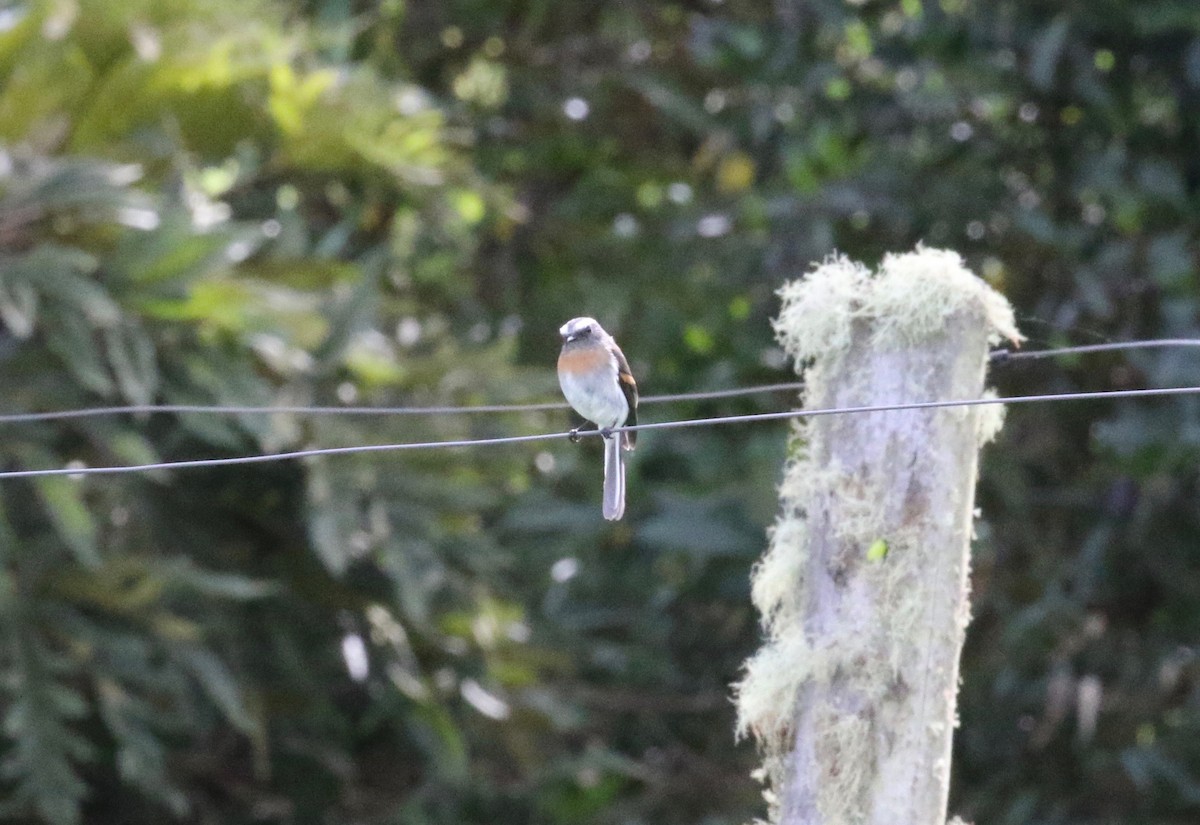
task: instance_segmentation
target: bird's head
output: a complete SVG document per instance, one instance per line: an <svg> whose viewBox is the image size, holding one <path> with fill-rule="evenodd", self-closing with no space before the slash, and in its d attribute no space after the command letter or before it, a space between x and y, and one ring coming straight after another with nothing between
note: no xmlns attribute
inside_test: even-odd
<svg viewBox="0 0 1200 825"><path fill-rule="evenodd" d="M562 326L559 331L565 343L602 336L604 332L596 320L586 316L572 319Z"/></svg>

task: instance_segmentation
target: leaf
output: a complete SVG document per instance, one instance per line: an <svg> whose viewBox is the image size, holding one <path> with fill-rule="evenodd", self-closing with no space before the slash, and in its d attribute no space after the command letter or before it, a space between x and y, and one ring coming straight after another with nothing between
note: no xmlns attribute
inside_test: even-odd
<svg viewBox="0 0 1200 825"><path fill-rule="evenodd" d="M98 684L97 692L100 715L117 745L116 766L122 779L167 805L175 815L181 817L189 811L190 806L186 795L169 780L167 773L166 744L153 728L151 721L157 717L156 710L147 703L130 694L111 679L101 679Z"/></svg>
<svg viewBox="0 0 1200 825"><path fill-rule="evenodd" d="M101 432L107 449L122 462L128 464L150 464L159 462L162 458L145 435L124 428L114 432L105 427Z"/></svg>
<svg viewBox="0 0 1200 825"><path fill-rule="evenodd" d="M752 554L754 550L744 534L733 527L712 507L712 502L706 499L689 499L674 496L666 499L658 514L643 521L636 531L638 541L662 547L680 550L697 557L740 557Z"/></svg>
<svg viewBox="0 0 1200 825"><path fill-rule="evenodd" d="M149 130L171 117L187 145L205 154L230 154L239 140L261 139L269 127L266 119L244 92L246 84L262 81L279 54L252 17L234 31L218 31L208 26L190 26L175 38L175 46L153 62L126 51L98 80L76 117L69 148L76 153L96 153L102 148L127 140L140 129Z"/></svg>
<svg viewBox="0 0 1200 825"><path fill-rule="evenodd" d="M504 528L527 534L557 536L573 533L599 536L603 528L593 521L598 504L568 502L560 498L539 497L533 490L524 499L506 510L501 523Z"/></svg>
<svg viewBox="0 0 1200 825"><path fill-rule="evenodd" d="M161 300L168 289L180 289L201 276L222 271L229 267L225 252L230 242L229 233L221 231L196 232L189 211L176 207L161 211L158 230L150 232L126 233L111 258L117 277L136 284L150 294L135 293L129 296L135 306L144 301L148 303L156 297Z"/></svg>
<svg viewBox="0 0 1200 825"><path fill-rule="evenodd" d="M37 320L38 294L31 284L20 282L7 284L0 276L0 319L11 334L19 338L27 338L32 334Z"/></svg>
<svg viewBox="0 0 1200 825"><path fill-rule="evenodd" d="M1035 38L1031 46L1030 59L1028 73L1031 81L1035 87L1042 91L1047 91L1052 87L1059 62L1066 43L1070 25L1070 18L1065 15L1059 15Z"/></svg>
<svg viewBox="0 0 1200 825"><path fill-rule="evenodd" d="M182 383L164 385L162 400L166 403L263 405L271 403L270 391L248 361L227 358L219 350L191 349L183 358L185 373ZM235 451L245 450L246 432L262 436L270 429L269 418L259 415L249 415L232 418L195 413L183 413L178 418L189 433L212 445Z"/></svg>
<svg viewBox="0 0 1200 825"><path fill-rule="evenodd" d="M114 391L115 385L108 371L90 326L84 323L77 317L70 317L58 307L46 311L44 338L48 349L55 354L83 387L103 396L108 396Z"/></svg>
<svg viewBox="0 0 1200 825"><path fill-rule="evenodd" d="M104 287L91 276L99 265L98 259L81 250L54 244L42 244L28 254L10 262L5 270L6 278L26 281L35 287L44 297L53 299L69 307L94 326L106 326L116 323L121 316L121 309Z"/></svg>
<svg viewBox="0 0 1200 825"><path fill-rule="evenodd" d="M1200 89L1200 37L1194 37L1191 42L1185 53L1184 60L1185 74L1188 84L1194 89Z"/></svg>
<svg viewBox="0 0 1200 825"><path fill-rule="evenodd" d="M309 504L308 535L313 547L326 569L337 577L345 573L350 563L349 540L353 532L359 528L359 513L348 499L340 478L329 468L328 463L318 461L310 465L308 476L308 500Z"/></svg>
<svg viewBox="0 0 1200 825"><path fill-rule="evenodd" d="M716 173L716 184L719 191L728 194L734 194L742 192L750 188L754 183L756 171L755 163L750 156L742 152L734 152L722 159L718 165Z"/></svg>
<svg viewBox="0 0 1200 825"><path fill-rule="evenodd" d="M161 566L157 572L165 578L165 583L168 588L192 592L212 597L241 601L252 601L270 597L280 592L280 585L274 582L258 579L254 579L238 574L216 572L199 568L188 560L177 560Z"/></svg>
<svg viewBox="0 0 1200 825"><path fill-rule="evenodd" d="M158 386L158 376L155 347L150 338L140 326L130 322L114 328L105 329L103 333L109 362L123 396L131 404L145 405L153 402Z"/></svg>
<svg viewBox="0 0 1200 825"><path fill-rule="evenodd" d="M673 81L661 76L651 78L644 75L636 75L628 81L657 109L665 116L696 135L707 135L712 127L713 119L696 100L695 96L684 91L675 85Z"/></svg>
<svg viewBox="0 0 1200 825"><path fill-rule="evenodd" d="M35 44L22 50L18 64L0 85L0 139L10 144L18 142L39 129L44 129L49 120L76 106L83 100L95 78L95 72L83 51L73 43L54 43L48 39L38 38Z"/></svg>
<svg viewBox="0 0 1200 825"><path fill-rule="evenodd" d="M87 742L69 727L67 722L82 715L86 708L82 698L75 690L55 681L45 648L26 610L14 609L2 617L7 626L12 667L9 671L9 689L12 698L3 716L3 732L10 742L0 766L0 775L14 784L5 806L13 813L31 807L51 825L75 825L81 818L80 806L87 789L73 766L73 760L89 758L91 750Z"/></svg>
<svg viewBox="0 0 1200 825"><path fill-rule="evenodd" d="M205 693L229 723L246 736L255 736L260 723L252 716L246 704L242 689L232 672L214 653L202 648L190 646L176 649L175 655L195 678Z"/></svg>
<svg viewBox="0 0 1200 825"><path fill-rule="evenodd" d="M101 559L96 539L97 529L94 520L84 500L84 485L65 476L49 476L34 479L34 485L59 536L72 552L77 562L87 567L95 568L101 565ZM53 457L48 454L42 457L48 467L53 465Z"/></svg>
<svg viewBox="0 0 1200 825"><path fill-rule="evenodd" d="M869 547L867 551L866 557L869 562L878 562L882 561L887 557L889 550L889 546L887 541L883 539L876 539Z"/></svg>
<svg viewBox="0 0 1200 825"><path fill-rule="evenodd" d="M1182 287L1186 285L1193 270L1193 262L1188 236L1182 231L1157 236L1150 244L1148 255L1149 272L1157 283L1165 287Z"/></svg>
<svg viewBox="0 0 1200 825"><path fill-rule="evenodd" d="M364 327L375 312L378 299L378 275L364 272L359 283L343 298L325 310L329 325L326 338L312 354L321 365L329 365L341 359L354 340L355 335Z"/></svg>
<svg viewBox="0 0 1200 825"><path fill-rule="evenodd" d="M455 720L444 707L431 701L420 705L408 721L408 726L419 747L424 751L432 766L443 781L465 782L469 775L469 765L466 741Z"/></svg>
<svg viewBox="0 0 1200 825"><path fill-rule="evenodd" d="M1200 805L1200 785L1188 765L1164 753L1161 747L1151 747L1126 748L1120 755L1120 763L1133 783L1141 789L1145 790L1157 780L1171 787L1189 805Z"/></svg>
<svg viewBox="0 0 1200 825"><path fill-rule="evenodd" d="M15 225L29 227L52 215L67 213L74 224L83 225L108 222L124 207L145 207L145 196L129 186L140 176L140 166L107 163L85 158L46 159L38 158L20 165L11 185L6 190L0 210Z"/></svg>
<svg viewBox="0 0 1200 825"><path fill-rule="evenodd" d="M54 592L76 604L99 608L106 612L131 616L154 605L160 600L163 590L163 583L159 577L148 573L144 565L137 560L117 557L100 568L66 570L55 577L53 587Z"/></svg>
<svg viewBox="0 0 1200 825"><path fill-rule="evenodd" d="M477 192L465 189L454 192L451 197L451 201L455 209L465 222L472 225L479 223L484 217L486 213L486 205L482 196Z"/></svg>

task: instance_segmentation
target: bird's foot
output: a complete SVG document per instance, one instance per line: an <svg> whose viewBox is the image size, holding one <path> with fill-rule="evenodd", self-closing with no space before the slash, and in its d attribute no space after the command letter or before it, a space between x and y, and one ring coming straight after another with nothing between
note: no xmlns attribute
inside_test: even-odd
<svg viewBox="0 0 1200 825"><path fill-rule="evenodd" d="M577 444L581 441L580 428L576 427L570 430L568 434L568 438L572 443Z"/></svg>
<svg viewBox="0 0 1200 825"><path fill-rule="evenodd" d="M604 427L598 429L602 437L606 439L611 438L613 434L612 428Z"/></svg>

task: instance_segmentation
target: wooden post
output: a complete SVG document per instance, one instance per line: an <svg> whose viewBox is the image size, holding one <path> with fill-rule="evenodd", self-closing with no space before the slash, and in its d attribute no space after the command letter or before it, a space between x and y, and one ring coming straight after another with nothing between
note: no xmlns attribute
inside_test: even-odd
<svg viewBox="0 0 1200 825"><path fill-rule="evenodd" d="M787 825L945 825L952 731L955 726L958 662L969 614L967 579L978 452L1002 425L1002 407L988 406L815 417L795 427L781 494L782 508L767 553L754 570L753 594L768 638L738 686L739 732L755 734L763 747L772 820ZM911 401L978 398L983 393L988 345L1002 337L1019 340L1009 303L967 270L954 252L919 248L913 253L886 257L878 274L842 258L828 260L804 278L784 287L776 334L805 376L807 408L849 407Z"/></svg>

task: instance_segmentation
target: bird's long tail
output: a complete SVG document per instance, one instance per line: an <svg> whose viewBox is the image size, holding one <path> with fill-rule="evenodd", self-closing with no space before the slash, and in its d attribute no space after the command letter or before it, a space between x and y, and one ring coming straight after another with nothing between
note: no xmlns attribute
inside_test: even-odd
<svg viewBox="0 0 1200 825"><path fill-rule="evenodd" d="M605 452L604 473L603 512L604 518L610 520L618 520L622 518L625 506L625 469L621 446L622 439L620 435L603 438Z"/></svg>

